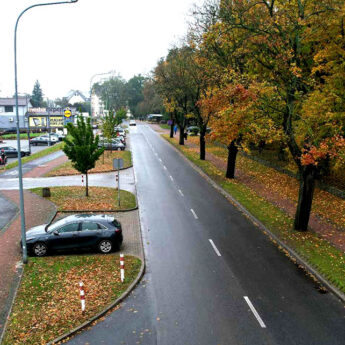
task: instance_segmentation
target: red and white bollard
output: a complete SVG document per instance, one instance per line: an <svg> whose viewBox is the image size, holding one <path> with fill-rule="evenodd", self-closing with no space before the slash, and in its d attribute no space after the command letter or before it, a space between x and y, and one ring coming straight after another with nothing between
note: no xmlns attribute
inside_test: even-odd
<svg viewBox="0 0 345 345"><path fill-rule="evenodd" d="M123 282L125 278L124 262L124 254L120 254L120 268L121 278L121 282Z"/></svg>
<svg viewBox="0 0 345 345"><path fill-rule="evenodd" d="M86 311L85 310L85 297L84 286L83 282L81 282L79 283L80 291L81 307L82 312Z"/></svg>

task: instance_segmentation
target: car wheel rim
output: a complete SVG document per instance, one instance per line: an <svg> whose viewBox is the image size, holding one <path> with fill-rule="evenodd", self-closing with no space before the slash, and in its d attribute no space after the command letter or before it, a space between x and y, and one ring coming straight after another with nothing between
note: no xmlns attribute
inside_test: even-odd
<svg viewBox="0 0 345 345"><path fill-rule="evenodd" d="M42 256L46 254L46 246L42 244L38 244L37 246L36 244L34 251L37 256Z"/></svg>
<svg viewBox="0 0 345 345"><path fill-rule="evenodd" d="M108 241L104 241L100 243L100 248L103 253L107 253L110 252L112 246L110 242Z"/></svg>

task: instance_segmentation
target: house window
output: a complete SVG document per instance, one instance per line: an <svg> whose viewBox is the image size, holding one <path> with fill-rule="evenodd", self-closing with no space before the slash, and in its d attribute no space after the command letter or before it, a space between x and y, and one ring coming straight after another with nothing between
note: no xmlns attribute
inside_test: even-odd
<svg viewBox="0 0 345 345"><path fill-rule="evenodd" d="M5 112L8 113L13 113L13 106L5 106Z"/></svg>

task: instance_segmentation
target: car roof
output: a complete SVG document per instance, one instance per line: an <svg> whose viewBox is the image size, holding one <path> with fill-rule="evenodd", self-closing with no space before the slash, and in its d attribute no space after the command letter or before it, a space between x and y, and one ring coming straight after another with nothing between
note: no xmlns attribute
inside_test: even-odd
<svg viewBox="0 0 345 345"><path fill-rule="evenodd" d="M74 214L76 215L71 215L64 218L65 222L67 223L75 221L93 221L106 222L110 222L114 220L114 217L104 214Z"/></svg>

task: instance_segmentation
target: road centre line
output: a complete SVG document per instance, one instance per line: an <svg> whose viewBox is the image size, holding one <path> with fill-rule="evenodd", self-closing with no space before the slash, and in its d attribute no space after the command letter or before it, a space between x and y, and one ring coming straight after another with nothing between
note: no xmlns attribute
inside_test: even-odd
<svg viewBox="0 0 345 345"><path fill-rule="evenodd" d="M163 168L166 170L167 170L167 168L164 164Z"/></svg>
<svg viewBox="0 0 345 345"><path fill-rule="evenodd" d="M162 161L162 159L160 158L158 158L161 163Z"/></svg>
<svg viewBox="0 0 345 345"><path fill-rule="evenodd" d="M192 208L191 211L195 219L198 219L198 217L194 210Z"/></svg>
<svg viewBox="0 0 345 345"><path fill-rule="evenodd" d="M170 174L169 178L170 176L171 181L173 181L173 178Z"/></svg>
<svg viewBox="0 0 345 345"><path fill-rule="evenodd" d="M184 196L183 192L179 189L180 190L178 190L181 196Z"/></svg>
<svg viewBox="0 0 345 345"><path fill-rule="evenodd" d="M253 305L247 296L244 296L244 298L251 310L254 315L262 328L266 328L266 325L265 324L258 313Z"/></svg>
<svg viewBox="0 0 345 345"><path fill-rule="evenodd" d="M218 256L221 256L221 254L218 249L214 243L212 239L209 239L209 241L211 244L214 250Z"/></svg>

